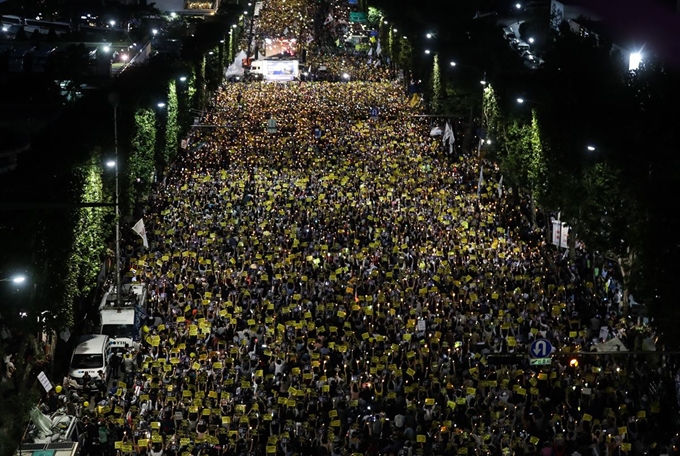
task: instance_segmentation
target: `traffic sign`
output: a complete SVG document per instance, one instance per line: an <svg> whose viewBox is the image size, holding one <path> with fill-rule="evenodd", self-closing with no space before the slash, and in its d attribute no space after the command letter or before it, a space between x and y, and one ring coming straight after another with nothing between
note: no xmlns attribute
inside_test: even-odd
<svg viewBox="0 0 680 456"><path fill-rule="evenodd" d="M372 119L376 119L378 117L379 113L379 109L375 107L373 107L372 109L371 107L370 115Z"/></svg>
<svg viewBox="0 0 680 456"><path fill-rule="evenodd" d="M530 359L530 365L535 366L540 366L551 365L553 359L549 358L536 358L534 359Z"/></svg>
<svg viewBox="0 0 680 456"><path fill-rule="evenodd" d="M367 23L367 17L365 13L361 12L350 12L349 17L349 22L352 23Z"/></svg>
<svg viewBox="0 0 680 456"><path fill-rule="evenodd" d="M538 339L531 343L530 349L530 353L531 357L536 358L546 358L550 356L553 349L552 344L548 340L544 339Z"/></svg>

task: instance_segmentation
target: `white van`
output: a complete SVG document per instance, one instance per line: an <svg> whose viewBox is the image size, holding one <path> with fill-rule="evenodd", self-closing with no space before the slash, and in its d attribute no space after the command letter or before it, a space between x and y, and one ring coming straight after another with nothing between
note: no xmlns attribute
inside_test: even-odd
<svg viewBox="0 0 680 456"><path fill-rule="evenodd" d="M108 379L111 354L111 349L109 337L105 335L87 335L81 337L77 346L73 352L69 369L69 377L74 380L81 385L83 380L86 371L92 379L96 379L100 378L99 371L103 371L104 379Z"/></svg>

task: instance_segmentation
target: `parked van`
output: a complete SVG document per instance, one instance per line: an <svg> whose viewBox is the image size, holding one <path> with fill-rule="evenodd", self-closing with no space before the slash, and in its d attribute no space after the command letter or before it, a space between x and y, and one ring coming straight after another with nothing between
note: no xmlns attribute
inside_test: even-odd
<svg viewBox="0 0 680 456"><path fill-rule="evenodd" d="M69 369L69 377L74 380L79 384L83 384L83 378L86 371L92 379L96 379L100 378L99 370L103 372L104 380L108 379L109 368L111 355L111 349L109 337L105 335L87 335L81 337L77 346L73 352Z"/></svg>

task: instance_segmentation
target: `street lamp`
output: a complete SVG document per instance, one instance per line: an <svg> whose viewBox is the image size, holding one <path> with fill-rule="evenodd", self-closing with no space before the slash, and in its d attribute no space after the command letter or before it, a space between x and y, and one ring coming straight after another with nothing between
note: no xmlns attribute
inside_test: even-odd
<svg viewBox="0 0 680 456"><path fill-rule="evenodd" d="M450 62L450 66L454 67L456 66L456 62L452 61Z"/></svg>
<svg viewBox="0 0 680 456"><path fill-rule="evenodd" d="M152 33L155 37L158 33L158 30L156 29L152 29Z"/></svg>
<svg viewBox="0 0 680 456"><path fill-rule="evenodd" d="M428 49L427 48L424 52L426 53L424 54L429 54L432 52Z"/></svg>
<svg viewBox="0 0 680 456"><path fill-rule="evenodd" d="M0 279L0 282L11 282L15 284L21 284L25 282L27 278L23 275L16 275L11 277L7 278Z"/></svg>
<svg viewBox="0 0 680 456"><path fill-rule="evenodd" d="M588 151L592 151L591 152L596 150L596 147L591 145L588 145L587 148Z"/></svg>
<svg viewBox="0 0 680 456"><path fill-rule="evenodd" d="M521 5L520 3L516 3L515 5L516 9L519 9L517 10L521 9Z"/></svg>
<svg viewBox="0 0 680 456"><path fill-rule="evenodd" d="M166 104L162 102L158 102L160 103L157 103L157 107L163 109L161 108L165 108Z"/></svg>
<svg viewBox="0 0 680 456"><path fill-rule="evenodd" d="M535 41L536 40L532 37L531 37L528 39L529 43L533 44Z"/></svg>
<svg viewBox="0 0 680 456"><path fill-rule="evenodd" d="M347 73L343 73L342 77L344 78L342 79L348 80L350 79L350 75Z"/></svg>
<svg viewBox="0 0 680 456"><path fill-rule="evenodd" d="M114 113L114 159L107 162L107 167L111 167L115 168L115 240L116 246L115 250L116 264L115 268L116 290L116 306L121 307L121 296L122 292L121 285L121 265L120 242L120 207L119 168L118 143L117 110L119 102L119 98L117 94L109 94L109 102L112 104Z"/></svg>
<svg viewBox="0 0 680 456"><path fill-rule="evenodd" d="M430 39L433 37L433 34L431 33L427 33L426 36L429 40Z"/></svg>
<svg viewBox="0 0 680 456"><path fill-rule="evenodd" d="M525 100L522 98L517 98L517 103L522 104L523 104Z"/></svg>
<svg viewBox="0 0 680 456"><path fill-rule="evenodd" d="M178 79L182 82L186 82L187 79L186 76L182 76Z"/></svg>
<svg viewBox="0 0 680 456"><path fill-rule="evenodd" d="M116 21L114 20L110 20L109 23L111 27L114 27L116 23Z"/></svg>

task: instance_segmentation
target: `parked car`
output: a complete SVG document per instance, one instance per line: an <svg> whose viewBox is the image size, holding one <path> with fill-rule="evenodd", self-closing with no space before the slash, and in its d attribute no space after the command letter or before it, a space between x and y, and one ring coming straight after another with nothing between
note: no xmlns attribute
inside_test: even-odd
<svg viewBox="0 0 680 456"><path fill-rule="evenodd" d="M529 51L530 49L530 45L527 43L522 41L518 41L515 48L518 52Z"/></svg>

